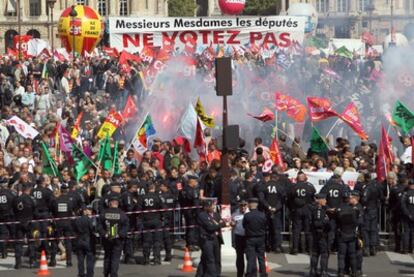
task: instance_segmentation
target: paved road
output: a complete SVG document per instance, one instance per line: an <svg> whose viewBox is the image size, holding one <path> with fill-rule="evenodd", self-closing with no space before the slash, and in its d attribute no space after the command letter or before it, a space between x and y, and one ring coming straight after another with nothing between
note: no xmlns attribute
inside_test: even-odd
<svg viewBox="0 0 414 277"><path fill-rule="evenodd" d="M414 255L402 255L391 252L381 252L375 257L364 258L364 272L366 276L382 277L399 276L414 276ZM175 249L173 262L159 266L121 265L119 277L143 276L148 277L152 276L163 277L179 277L194 276L194 273L182 273L178 268L180 263L182 262L183 252ZM268 259L273 268L269 276L284 276L289 277L302 276L306 276L309 268L309 256L302 254L295 256L284 254L269 254ZM5 277L29 277L35 276L36 270L26 269L19 270L17 275L17 271L13 269L14 260L13 256L6 259L0 260L0 276ZM74 262L74 267L70 268L65 268L64 263L60 261L56 268L50 269L52 276L67 277L72 277L77 276L75 257ZM335 254L330 257L329 265L331 276L335 276L336 261L337 257ZM95 268L96 273L95 276L102 276L102 257L100 257ZM222 275L226 277L235 277L237 274L228 271L233 271L235 267L227 269ZM192 255L196 260L197 255L193 253Z"/></svg>

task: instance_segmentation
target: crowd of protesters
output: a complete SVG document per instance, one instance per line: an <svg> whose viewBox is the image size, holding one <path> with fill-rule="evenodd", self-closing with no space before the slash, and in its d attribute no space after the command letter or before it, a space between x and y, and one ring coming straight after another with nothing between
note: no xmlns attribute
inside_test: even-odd
<svg viewBox="0 0 414 277"><path fill-rule="evenodd" d="M0 102L3 121L16 115L40 132L35 139L24 139L12 126L7 126L10 136L1 143L0 160L1 194L11 193L10 200L28 192L36 198L35 192L44 187L51 192L50 198L40 199L34 205L30 219L49 218L63 211L55 208L57 199L69 193L72 207L67 216L89 214L89 207L93 208L93 213L104 213L104 209L120 207L125 213L145 210L144 200L152 194L169 195L172 201L160 201L158 208L189 207L180 213L181 219L162 212L141 215L129 214L128 231L139 234L139 230L161 229L166 226L174 228L178 222L187 226L197 226L197 208L204 198L217 198L221 202L221 154L216 138L208 137L208 154L205 160L191 159L183 146L169 138L153 138L151 146L141 159L137 159L134 149L129 147L130 137L120 127L111 139L111 148L118 140L118 152L122 174L115 175L109 170L93 167L78 182L74 179L72 163L53 144L55 127L58 122L70 132L79 113L83 112L79 136L75 143L82 144L82 150L95 162L100 148L96 135L109 110L122 108L130 95L139 107L146 96L143 81L139 73L144 65L133 62L130 70L124 71L117 58L102 56L89 58L76 58L74 62L32 58L20 61L12 57L3 57L0 61ZM304 148L298 135L291 144L285 135L279 135L279 147L287 168L298 171L298 183L306 181L301 172L333 172L335 177L329 182L341 183L340 175L348 171L361 173L355 189L360 191L360 202L366 212L362 233L365 241L364 255L375 255L379 245L378 231L379 210L388 211L392 225L385 227L395 232L395 251L406 253L411 250L409 230L414 232L410 207L404 209L404 196L411 181L411 164L404 164L397 158L388 169L387 180L380 183L375 181L377 144L366 141L359 142L353 134L349 138L337 137L331 150L323 153L313 153ZM312 246L300 247L298 242L300 231L310 234L310 221L295 219L297 206L313 204L313 194L301 204L291 192L292 181L287 179L281 166L273 166L270 172L263 172L262 167L271 156L268 139L259 134L253 142L240 140L240 148L229 153L231 172L230 187L232 211L237 211L240 202L258 197L259 209L267 213L270 218L274 208L284 212L278 223L269 218L267 251L283 252L281 232L294 230L292 254L308 250ZM279 73L288 79L291 74L299 74L304 79L295 81L297 87L306 86L307 93L330 98L332 102L341 103L348 97L349 89L358 87L370 91L376 91L377 78L381 73L379 61L333 57L307 56L282 69L288 63L275 58L272 62L264 60L253 52L237 58L241 65L254 67L258 71L263 70L263 80L273 75L262 68L273 62ZM1 250L3 257L7 257L7 239L34 238L33 231L40 230L40 236L53 237L58 235L46 232L48 226L41 226L29 223L18 231L10 225L0 225ZM160 264L160 248L166 248L166 261L171 260L172 229L150 238L144 238L144 265L149 263L149 244L153 241L154 263ZM64 244L52 243L33 244L30 263L35 263L35 245L50 251L48 255L55 256L59 245L69 267L72 263L70 239L63 239ZM61 173L50 177L42 172L44 163L40 142L45 142ZM122 246L125 262L135 261L137 245L141 247L140 236L124 236L126 244ZM268 182L276 182L284 193L277 201L278 207L269 206L268 193L263 192ZM198 231L195 227L186 229L186 246L192 251L200 250ZM12 203L5 205L0 204L0 222L19 221L13 213L18 210ZM77 234L76 229L53 225L53 229L61 230L59 236L71 237ZM330 251L338 251L334 244L336 230L334 225L329 237ZM329 67L341 79L340 83L323 70ZM198 71L206 71L202 58L198 56ZM402 138L402 147L412 146L409 139ZM160 225L151 221L154 217L164 222ZM16 261L17 268L21 267L21 261ZM370 94L361 94L369 100ZM288 227L293 220L293 229ZM113 194L120 194L116 200ZM17 245L16 252L22 251ZM374 106L364 105L370 109Z"/></svg>

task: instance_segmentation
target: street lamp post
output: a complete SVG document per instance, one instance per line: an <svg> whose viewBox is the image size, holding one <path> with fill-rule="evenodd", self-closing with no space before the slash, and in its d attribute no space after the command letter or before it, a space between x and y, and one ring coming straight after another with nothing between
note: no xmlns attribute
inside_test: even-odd
<svg viewBox="0 0 414 277"><path fill-rule="evenodd" d="M72 47L73 63L75 60L75 23L75 19L78 14L77 13L75 9L75 5L72 5L71 7L71 11L69 15L70 15L71 19L71 23L72 41Z"/></svg>
<svg viewBox="0 0 414 277"><path fill-rule="evenodd" d="M53 54L54 48L54 25L53 12L54 6L56 2L56 0L47 0L48 7L50 8L51 22L50 27L51 25L51 33L50 31L51 37L51 44L52 52Z"/></svg>
<svg viewBox="0 0 414 277"><path fill-rule="evenodd" d="M18 29L18 34L19 38L18 43L18 57L19 61L20 61L22 57L21 40L21 9L20 0L17 0L17 11Z"/></svg>

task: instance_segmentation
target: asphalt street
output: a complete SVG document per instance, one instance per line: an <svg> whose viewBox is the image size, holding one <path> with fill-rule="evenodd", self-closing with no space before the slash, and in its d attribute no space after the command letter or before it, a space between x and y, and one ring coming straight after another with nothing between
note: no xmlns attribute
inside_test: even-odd
<svg viewBox="0 0 414 277"><path fill-rule="evenodd" d="M379 252L377 256L364 259L364 272L365 276L385 277L394 276L414 276L414 259L412 254L408 255L402 255L391 252ZM170 263L164 263L160 266L125 265L121 263L119 274L120 277L140 276L177 277L195 276L195 273L184 273L179 270L180 265L182 262L184 253L179 250L174 250L174 260ZM268 276L284 276L288 277L301 276L306 276L309 269L309 256L304 254L294 256L286 254L268 254L268 260L269 264L272 268L272 272ZM36 270L25 268L18 271L13 269L14 262L14 258L11 256L6 259L0 260L0 277L23 277L36 276ZM68 277L72 277L77 276L76 258L74 258L74 266L67 269L61 261L56 268L49 268L51 276ZM335 276L337 255L331 255L329 262L330 275ZM95 267L95 276L103 276L102 255L99 258ZM223 277L231 277L236 276L235 271L235 267L229 266L224 268ZM192 253L192 258L197 262L198 253Z"/></svg>

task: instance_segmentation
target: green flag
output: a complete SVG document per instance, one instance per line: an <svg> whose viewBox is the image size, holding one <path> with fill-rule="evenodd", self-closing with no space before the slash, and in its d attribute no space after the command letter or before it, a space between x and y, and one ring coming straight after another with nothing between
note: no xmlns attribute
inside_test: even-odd
<svg viewBox="0 0 414 277"><path fill-rule="evenodd" d="M314 127L313 127L310 141L311 147L310 147L312 152L317 153L325 152L329 149L328 148L325 141L324 140L321 136L317 129Z"/></svg>
<svg viewBox="0 0 414 277"><path fill-rule="evenodd" d="M414 114L403 104L398 100L397 101L394 107L392 115L392 120L402 129L404 133L408 133L414 126Z"/></svg>
<svg viewBox="0 0 414 277"><path fill-rule="evenodd" d="M76 144L73 144L72 151L72 156L74 160L75 164L74 169L74 173L77 181L79 181L89 170L94 164L93 163L84 153L81 149L80 150Z"/></svg>
<svg viewBox="0 0 414 277"><path fill-rule="evenodd" d="M335 51L335 53L337 56L341 56L349 59L353 59L353 53L350 51L344 46L343 46L339 48Z"/></svg>
<svg viewBox="0 0 414 277"><path fill-rule="evenodd" d="M118 148L118 142L115 143L115 144L113 156L113 175L120 175L121 173L120 165L119 161Z"/></svg>
<svg viewBox="0 0 414 277"><path fill-rule="evenodd" d="M61 176L57 166L55 162L50 155L49 151L47 147L44 143L45 142L41 142L42 154L43 169L43 173L44 173L50 176L56 176L60 177Z"/></svg>
<svg viewBox="0 0 414 277"><path fill-rule="evenodd" d="M110 143L110 139L109 136L106 136L105 139L101 140L100 143L100 149L98 155L98 160L103 167L104 170L112 170L112 166L113 161Z"/></svg>

